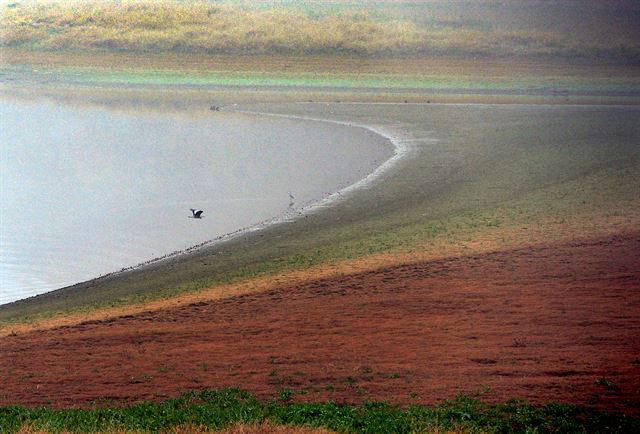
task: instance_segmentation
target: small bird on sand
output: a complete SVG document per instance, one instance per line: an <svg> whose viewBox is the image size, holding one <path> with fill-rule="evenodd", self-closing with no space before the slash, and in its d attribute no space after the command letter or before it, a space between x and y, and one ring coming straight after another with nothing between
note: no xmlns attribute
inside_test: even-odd
<svg viewBox="0 0 640 434"><path fill-rule="evenodd" d="M202 218L203 210L190 209L192 213L192 216L189 216L189 218L200 219Z"/></svg>

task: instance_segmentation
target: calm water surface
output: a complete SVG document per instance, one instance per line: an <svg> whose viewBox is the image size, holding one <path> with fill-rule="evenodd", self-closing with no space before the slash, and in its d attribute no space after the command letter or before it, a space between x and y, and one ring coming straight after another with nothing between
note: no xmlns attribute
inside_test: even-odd
<svg viewBox="0 0 640 434"><path fill-rule="evenodd" d="M290 191L295 197L294 207L317 200L360 179L391 155L391 147L385 139L367 130L328 123L208 111L198 114L152 111L119 111L91 106L65 106L46 101L0 100L0 304L23 298L82 281L179 250L288 212ZM198 220L188 218L190 208L203 208L205 219Z"/></svg>

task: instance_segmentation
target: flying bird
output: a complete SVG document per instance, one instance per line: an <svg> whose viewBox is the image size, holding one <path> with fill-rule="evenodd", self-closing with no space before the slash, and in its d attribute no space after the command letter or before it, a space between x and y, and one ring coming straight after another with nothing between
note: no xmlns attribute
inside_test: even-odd
<svg viewBox="0 0 640 434"><path fill-rule="evenodd" d="M202 217L203 210L190 209L192 213L192 216L189 216L189 218L199 219L203 218Z"/></svg>

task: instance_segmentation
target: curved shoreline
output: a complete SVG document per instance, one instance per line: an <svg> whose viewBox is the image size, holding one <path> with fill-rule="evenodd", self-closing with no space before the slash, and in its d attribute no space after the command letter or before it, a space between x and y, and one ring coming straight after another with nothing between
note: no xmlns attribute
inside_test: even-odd
<svg viewBox="0 0 640 434"><path fill-rule="evenodd" d="M363 178L333 193L318 201L306 204L300 210L300 216L308 212L313 212L317 210L331 205L341 199L343 194L352 192L365 187L373 182L395 166L400 161L408 155L412 148L397 137L382 129L365 124L312 117L296 115L272 113L247 110L232 110L233 112L264 116L277 117L291 119L329 123L367 130L384 138L390 142L394 148L394 152L392 156L374 169L374 170Z"/></svg>
<svg viewBox="0 0 640 434"><path fill-rule="evenodd" d="M143 271L148 267L161 265L166 261L178 261L182 258L198 254L205 249L214 247L239 237L277 225L290 222L335 204L344 199L343 195L365 187L377 179L397 164L409 152L409 147L398 138L378 128L368 125L319 118L243 110L227 110L231 113L240 113L258 116L274 117L297 120L328 123L366 130L383 138L393 147L393 154L370 172L362 178L319 199L306 202L301 206L243 228L217 236L197 244L156 257L89 279L9 302L0 306L2 307L25 302L44 296L81 286L90 286L95 283L119 278L134 272Z"/></svg>
<svg viewBox="0 0 640 434"><path fill-rule="evenodd" d="M245 110L230 110L230 112L290 119L330 123L367 130L384 138L393 146L394 152L392 156L364 177L354 183L336 191L319 200L307 202L301 207L277 216L264 220L253 225L236 230L181 250L172 252L162 256L151 259L123 269L102 275L98 277L43 293L46 294L109 278L116 278L124 274L137 271L143 271L146 266L158 265L167 260L178 260L182 257L196 254L203 249L209 248L241 236L256 232L272 226L293 221L304 216L335 204L344 199L342 195L346 193L350 193L366 187L391 169L403 158L407 156L411 148L398 138L378 128L363 124L346 122L328 119ZM40 295L40 294L16 301L27 300Z"/></svg>
<svg viewBox="0 0 640 434"><path fill-rule="evenodd" d="M148 264L144 267L54 291L0 307L0 323L52 315L148 302L225 285L237 285L255 278L273 278L286 270L302 270L322 264L333 264L335 260L358 258L445 234L452 230L494 227L495 212L504 213L494 206L519 200L516 204L525 214L537 212L541 198L535 192L548 187L550 178L561 189L568 174L551 170L554 166L546 164L553 155L545 153L535 157L541 174L527 176L525 184L506 182L504 173L519 181L521 162L531 160L528 142L520 143L518 158L503 159L504 151L515 151L509 143L540 122L549 122L553 133L564 140L569 138L565 125L575 126L585 140L579 153L588 152L589 158L580 160L570 159L575 176L580 176L594 164L601 164L599 141L594 143L586 133L597 128L612 129L618 125L629 125L636 120L637 109L620 110L604 107L596 111L579 108L561 111L535 106L518 106L481 111L461 106L437 105L428 110L408 110L405 104L372 106L343 104L304 104L255 101L235 106L274 116L290 116L358 126L355 119L396 140L412 158L394 156L348 190L366 186L345 200L340 193L324 199L331 206L313 205L304 208L305 218L296 218L296 214L281 215L273 219L194 248L190 251ZM582 192L578 201L560 205L555 195L542 200L554 209L573 209L579 203L593 203L593 198ZM489 171L469 170L467 162L476 161L479 156L484 165L506 168ZM635 143L627 140L615 146L622 155L635 155ZM606 198L630 197L633 188L617 187ZM586 191L599 197L602 183L593 184L589 177ZM492 125L516 121L522 123L508 129L494 129ZM502 224L519 217L506 213L496 224ZM484 189L482 185L499 186L504 192L496 195L496 189ZM616 186L635 185L631 182L614 182ZM619 176L626 179L634 173L626 171ZM466 123L458 123L459 116L466 116ZM477 216L481 221L468 221L469 216ZM234 101L222 100L227 108ZM617 144L603 137L604 143ZM383 174L385 179L371 182ZM438 145L433 147L436 132ZM569 157L575 148L568 148ZM259 234L250 233L262 228ZM528 197L536 197L530 204Z"/></svg>

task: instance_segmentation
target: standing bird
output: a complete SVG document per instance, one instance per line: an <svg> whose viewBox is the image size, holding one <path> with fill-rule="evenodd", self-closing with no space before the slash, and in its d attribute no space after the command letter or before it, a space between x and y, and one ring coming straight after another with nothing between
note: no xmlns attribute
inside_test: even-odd
<svg viewBox="0 0 640 434"><path fill-rule="evenodd" d="M294 195L290 192L288 193L289 199L289 207L291 208L293 207L295 203L295 199Z"/></svg>
<svg viewBox="0 0 640 434"><path fill-rule="evenodd" d="M190 209L192 213L192 216L189 216L189 218L200 219L202 218L202 214L203 212L202 210Z"/></svg>

